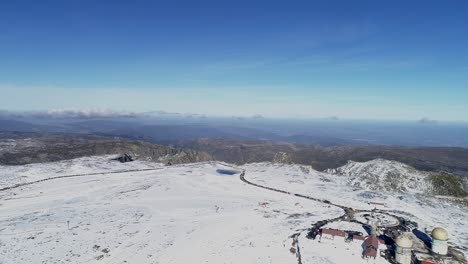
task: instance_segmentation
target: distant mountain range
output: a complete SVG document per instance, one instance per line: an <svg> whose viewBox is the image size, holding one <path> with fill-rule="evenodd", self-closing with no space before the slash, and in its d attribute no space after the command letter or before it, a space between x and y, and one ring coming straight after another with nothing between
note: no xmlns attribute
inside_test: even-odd
<svg viewBox="0 0 468 264"><path fill-rule="evenodd" d="M465 197L468 192L468 149L448 147L427 147L363 146L341 146L325 147L317 145L301 144L263 140L252 141L233 139L218 139L208 138L192 140L182 140L175 146L167 146L119 138L112 138L93 135L36 133L2 132L0 136L0 165L15 165L56 161L85 157L111 154L116 155L127 154L132 159L160 162L168 164L190 163L203 161L216 160L237 164L264 162L311 165L315 169L346 177L350 186L372 190L424 193ZM175 137L180 138L184 134L180 134ZM22 123L14 125L23 127Z"/></svg>
<svg viewBox="0 0 468 264"><path fill-rule="evenodd" d="M379 159L393 160L407 164L419 170L428 171L444 171L461 175L468 175L468 149L464 148L448 147L410 147L365 145L359 146L339 146L325 147L317 145L295 144L282 142L264 141L249 141L222 139L197 139L199 140L187 141L177 146L184 148L188 148L208 153L215 159L235 163L248 163L266 161L279 161L283 160L287 162L310 165L319 170L323 170L340 167L348 163L349 160L362 162ZM281 156L280 160L277 159Z"/></svg>
<svg viewBox="0 0 468 264"><path fill-rule="evenodd" d="M451 147L408 147L363 145L365 146L337 146L325 147L317 145L303 144L297 144L264 140L251 141L247 140L206 138L191 140L180 140L178 144L167 146L119 138L97 136L96 135L35 133L2 132L0 136L0 163L7 164L20 164L61 160L94 155L132 153L142 159L151 160L158 160L165 155L180 157L173 163L188 162L193 162L213 159L238 164L268 161L282 163L293 163L310 165L319 170L333 169L345 165L350 161L364 162L376 159L392 160L404 163L422 171L447 172L459 175L468 175L468 149Z"/></svg>
<svg viewBox="0 0 468 264"><path fill-rule="evenodd" d="M235 118L211 118L200 116L160 113L136 114L130 113L98 112L83 113L67 112L50 112L39 114L24 114L20 115L0 114L0 155L0 164L20 164L61 160L93 155L130 153L138 158L169 163L193 162L213 159L238 164L267 161L281 163L309 164L318 170L334 169L346 165L349 161L364 162L379 159L401 162L422 171L443 172L468 176L468 142L468 124L442 124L435 122L392 122L344 121L335 119L317 120L276 120L259 117L243 119Z"/></svg>
<svg viewBox="0 0 468 264"><path fill-rule="evenodd" d="M0 118L0 132L27 132L84 134L126 138L132 140L141 140L153 143L177 145L189 140L195 140L203 138L252 141L261 140L299 144L320 145L324 147L351 145L386 145L397 146L468 147L468 124L421 122L392 122L346 121L329 119L323 120L273 120L262 118L239 119L231 118L193 118L164 115L154 118L128 115L110 115L103 119L102 115L92 114L90 119L83 113L78 117L72 118L68 115L59 115L52 118L47 115L43 116L11 116Z"/></svg>

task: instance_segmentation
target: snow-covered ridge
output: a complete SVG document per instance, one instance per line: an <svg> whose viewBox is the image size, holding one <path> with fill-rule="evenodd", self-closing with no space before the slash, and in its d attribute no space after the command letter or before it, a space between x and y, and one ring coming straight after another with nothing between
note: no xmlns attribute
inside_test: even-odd
<svg viewBox="0 0 468 264"><path fill-rule="evenodd" d="M350 161L344 166L334 169L330 169L326 171L327 173L345 176L351 186L362 189L383 191L396 192L405 192L420 193L429 191L431 188L429 180L430 173L416 170L415 168L399 162L380 159L376 159L365 162L360 162Z"/></svg>

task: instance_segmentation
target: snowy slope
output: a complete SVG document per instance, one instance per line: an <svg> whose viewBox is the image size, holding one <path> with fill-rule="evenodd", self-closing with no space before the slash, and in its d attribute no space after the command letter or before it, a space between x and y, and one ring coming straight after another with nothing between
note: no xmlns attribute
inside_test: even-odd
<svg viewBox="0 0 468 264"><path fill-rule="evenodd" d="M136 161L128 163L122 163L111 160L118 155L106 155L104 156L97 156L85 157L72 160L68 160L57 162L31 164L20 166L16 166L0 165L0 188L10 186L21 183L30 182L58 176L75 174L98 173L107 173L115 171L138 169L155 169L165 166L161 163L153 163L140 161Z"/></svg>
<svg viewBox="0 0 468 264"><path fill-rule="evenodd" d="M198 263L295 263L297 257L289 252L291 242L289 236L299 229L308 227L312 222L342 214L342 210L295 197L259 190L240 181L238 175L221 175L215 170L226 168L220 164L201 163L189 165L166 167L160 170L148 172L134 172L52 180L0 193L0 233L1 263ZM61 168L61 173L77 172L77 168L89 168L87 160L80 159L72 161L72 166L64 165L69 163L50 164L51 168ZM27 166L27 172L46 173L47 164ZM97 163L91 166L102 169L98 159L93 159ZM146 167L153 165L149 163L140 165Z"/></svg>
<svg viewBox="0 0 468 264"><path fill-rule="evenodd" d="M109 161L109 157L90 157L70 161L22 166L1 167L2 175L9 175L9 179L2 181L4 185L68 174L154 168L154 170L95 175L56 179L0 192L0 264L39 263L155 263L167 264L200 263L278 264L297 263L296 255L291 253L292 235L309 227L313 222L337 217L343 214L342 209L294 196L270 191L246 184L239 179L239 174L231 175L219 174L219 169L230 169L229 165L213 162L168 166L146 162L117 163ZM246 179L255 183L329 200L333 202L357 208L370 209L368 201L385 201L387 209L401 215L412 215L423 229L438 226L446 227L450 234L450 243L468 247L468 228L465 223L468 216L466 207L451 202L412 194L393 194L350 188L346 178L316 171L307 166L259 163L242 166L246 171ZM302 263L386 263L381 259L369 262L360 258L359 247L355 245L342 254L337 254L337 249L306 239L303 232L300 236Z"/></svg>
<svg viewBox="0 0 468 264"><path fill-rule="evenodd" d="M339 175L346 177L350 185L357 188L361 188L369 190L374 190L398 192L416 192L420 193L428 191L430 188L430 184L428 180L429 173L419 171L410 166L399 162L380 159L377 159L365 162L360 162L350 161L345 165L336 169L330 169L326 172Z"/></svg>

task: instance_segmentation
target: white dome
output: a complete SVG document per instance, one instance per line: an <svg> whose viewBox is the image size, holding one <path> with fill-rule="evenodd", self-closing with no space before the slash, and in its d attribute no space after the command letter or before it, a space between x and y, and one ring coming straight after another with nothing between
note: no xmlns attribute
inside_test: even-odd
<svg viewBox="0 0 468 264"><path fill-rule="evenodd" d="M448 233L445 229L438 227L433 229L432 234L433 239L445 241L446 240L448 240Z"/></svg>
<svg viewBox="0 0 468 264"><path fill-rule="evenodd" d="M398 237L395 242L398 247L407 248L411 248L413 244L413 243L407 236L403 234Z"/></svg>

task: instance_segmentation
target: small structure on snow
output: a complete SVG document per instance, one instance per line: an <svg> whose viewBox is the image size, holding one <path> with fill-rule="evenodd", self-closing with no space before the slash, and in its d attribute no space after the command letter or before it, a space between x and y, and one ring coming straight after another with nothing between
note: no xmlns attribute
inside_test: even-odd
<svg viewBox="0 0 468 264"><path fill-rule="evenodd" d="M433 229L432 234L432 248L431 248L434 253L441 255L447 255L448 249L447 240L448 242L448 233L445 229L438 227Z"/></svg>
<svg viewBox="0 0 468 264"><path fill-rule="evenodd" d="M118 161L122 163L131 162L135 160L129 155L130 154L125 153L124 154L112 160L114 160Z"/></svg>
<svg viewBox="0 0 468 264"><path fill-rule="evenodd" d="M329 228L325 228L321 230L320 235L322 237L330 239L334 239L335 236L342 237L344 238L345 236L345 232L343 231Z"/></svg>
<svg viewBox="0 0 468 264"><path fill-rule="evenodd" d="M396 262L400 264L411 264L412 262L412 249L413 243L409 238L409 237L403 234L397 238L395 242L396 246L395 257Z"/></svg>

